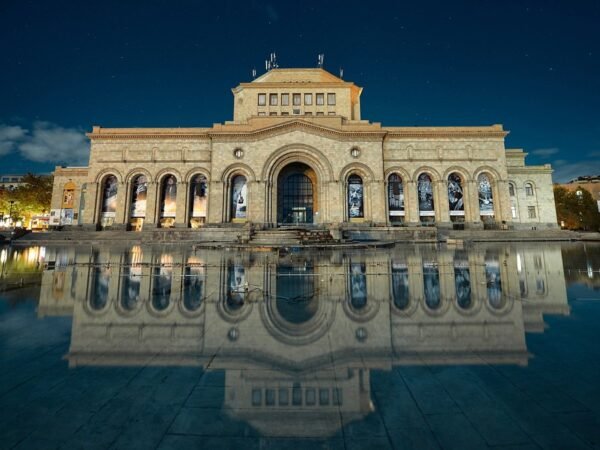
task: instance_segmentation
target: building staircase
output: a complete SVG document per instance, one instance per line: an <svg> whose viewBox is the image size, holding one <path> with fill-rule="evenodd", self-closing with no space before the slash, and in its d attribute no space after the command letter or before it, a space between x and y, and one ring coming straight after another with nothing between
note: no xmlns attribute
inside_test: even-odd
<svg viewBox="0 0 600 450"><path fill-rule="evenodd" d="M299 228L284 227L254 231L249 242L255 245L263 245L273 247L295 246L306 245L324 245L336 243L328 230L316 228Z"/></svg>

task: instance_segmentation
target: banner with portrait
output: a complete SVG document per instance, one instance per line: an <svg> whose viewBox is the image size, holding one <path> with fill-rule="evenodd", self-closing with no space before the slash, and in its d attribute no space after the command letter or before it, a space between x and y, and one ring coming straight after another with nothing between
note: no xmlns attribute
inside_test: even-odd
<svg viewBox="0 0 600 450"><path fill-rule="evenodd" d="M451 216L464 216L465 213L464 208L464 194L462 184L462 180L460 176L455 173L451 173L448 178L448 190L449 208L449 212Z"/></svg>
<svg viewBox="0 0 600 450"><path fill-rule="evenodd" d="M486 255L484 264L485 268L487 295L489 302L492 307L499 308L502 306L502 290L500 266L498 257L494 255Z"/></svg>
<svg viewBox="0 0 600 450"><path fill-rule="evenodd" d="M356 175L351 175L348 180L348 209L350 218L360 218L364 217L364 211L363 204L364 200L363 191L363 183L361 178Z"/></svg>
<svg viewBox="0 0 600 450"><path fill-rule="evenodd" d="M147 197L147 186L148 188L147 178L143 175L139 175L134 181L132 188L132 192L131 215L132 218L145 218L146 213Z"/></svg>
<svg viewBox="0 0 600 450"><path fill-rule="evenodd" d="M174 175L169 175L163 182L162 202L161 215L162 218L172 218L176 217L176 210L177 188L177 181Z"/></svg>
<svg viewBox="0 0 600 450"><path fill-rule="evenodd" d="M194 177L191 184L191 217L196 218L207 217L207 206L208 186L206 177L199 175Z"/></svg>
<svg viewBox="0 0 600 450"><path fill-rule="evenodd" d="M365 263L357 262L359 263L350 263L350 274L349 287L351 304L355 309L359 309L367 305L367 288L366 267Z"/></svg>
<svg viewBox="0 0 600 450"><path fill-rule="evenodd" d="M425 216L431 216L435 215L434 209L434 205L433 186L432 181L429 175L423 172L418 178L417 188L418 194L418 199L419 211L420 215Z"/></svg>
<svg viewBox="0 0 600 450"><path fill-rule="evenodd" d="M246 282L245 267L241 264L232 264L228 266L227 304L230 308L234 308L242 306L245 300L246 292Z"/></svg>
<svg viewBox="0 0 600 450"><path fill-rule="evenodd" d="M480 215L494 216L494 204L492 186L488 174L480 174L478 178L479 206L480 211Z"/></svg>
<svg viewBox="0 0 600 450"><path fill-rule="evenodd" d="M440 285L439 270L437 264L425 262L423 265L423 281L425 302L428 307L432 309L435 309L440 306L441 302L440 291Z"/></svg>
<svg viewBox="0 0 600 450"><path fill-rule="evenodd" d="M388 200L389 216L404 216L405 212L404 191L401 177L396 174L391 174L388 180Z"/></svg>
<svg viewBox="0 0 600 450"><path fill-rule="evenodd" d="M234 178L232 185L232 218L237 219L247 219L247 185L246 178L242 176L238 176Z"/></svg>
<svg viewBox="0 0 600 450"><path fill-rule="evenodd" d="M102 217L115 217L117 202L118 182L116 176L110 175L112 176L107 177L104 183L103 195L102 200Z"/></svg>
<svg viewBox="0 0 600 450"><path fill-rule="evenodd" d="M74 216L73 209L62 209L61 212L60 221L60 225L72 225L73 223L73 218Z"/></svg>
<svg viewBox="0 0 600 450"><path fill-rule="evenodd" d="M454 264L455 291L458 305L462 308L468 308L471 304L471 293L472 291L469 264L466 254L464 257L455 257Z"/></svg>

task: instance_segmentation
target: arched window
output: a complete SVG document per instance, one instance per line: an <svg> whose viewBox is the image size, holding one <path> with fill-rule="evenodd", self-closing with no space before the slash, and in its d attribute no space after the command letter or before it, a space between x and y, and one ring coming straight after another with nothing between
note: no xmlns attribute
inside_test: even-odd
<svg viewBox="0 0 600 450"><path fill-rule="evenodd" d="M188 259L183 278L183 305L185 310L189 312L193 312L199 309L205 295L205 266L204 261L194 256L190 256Z"/></svg>
<svg viewBox="0 0 600 450"><path fill-rule="evenodd" d="M93 260L94 264L92 274L92 282L89 300L91 309L97 311L103 310L109 302L109 289L112 271L110 265L102 262L98 253L94 252Z"/></svg>
<svg viewBox="0 0 600 450"><path fill-rule="evenodd" d="M402 178L397 174L394 173L389 175L388 180L388 205L390 221L395 222L401 222L405 214L404 192Z"/></svg>
<svg viewBox="0 0 600 450"><path fill-rule="evenodd" d="M163 178L161 186L160 219L160 226L164 228L173 227L175 222L176 214L177 184L177 178L173 175L168 175Z"/></svg>
<svg viewBox="0 0 600 450"><path fill-rule="evenodd" d="M359 312L367 306L367 287L366 268L366 264L361 262L351 262L349 266L349 282L350 304L351 307L354 311Z"/></svg>
<svg viewBox="0 0 600 450"><path fill-rule="evenodd" d="M494 202L491 181L489 175L485 173L481 173L478 177L477 182L478 180L479 207L481 216L494 216Z"/></svg>
<svg viewBox="0 0 600 450"><path fill-rule="evenodd" d="M167 309L170 303L171 297L171 289L173 266L173 259L171 255L163 254L160 258L160 265L153 268L152 291L151 303L154 310L159 311L163 311Z"/></svg>
<svg viewBox="0 0 600 450"><path fill-rule="evenodd" d="M122 273L121 277L122 283L120 305L126 311L133 311L137 306L141 300L142 264L142 249L138 246L134 246L126 256L127 265L122 266Z"/></svg>
<svg viewBox="0 0 600 450"><path fill-rule="evenodd" d="M110 227L114 222L116 213L117 201L118 181L115 175L110 175L105 178L102 189L101 221L101 227Z"/></svg>
<svg viewBox="0 0 600 450"><path fill-rule="evenodd" d="M147 187L148 185L146 175L138 175L132 180L131 203L131 208L130 213L132 228L140 230L146 215L147 195Z"/></svg>
<svg viewBox="0 0 600 450"><path fill-rule="evenodd" d="M509 196L514 197L516 195L515 191L515 187L513 183L509 183Z"/></svg>
<svg viewBox="0 0 600 450"><path fill-rule="evenodd" d="M354 173L348 179L348 189L347 193L348 211L349 220L356 219L364 218L364 207L363 184L362 178Z"/></svg>
<svg viewBox="0 0 600 450"><path fill-rule="evenodd" d="M193 177L190 184L190 201L189 208L190 226L193 228L197 228L206 221L208 200L208 184L207 179L203 174L198 174Z"/></svg>
<svg viewBox="0 0 600 450"><path fill-rule="evenodd" d="M409 291L409 283L408 268L406 263L396 262L393 261L391 269L392 289L392 297L394 306L400 310L404 310L408 307L410 302Z"/></svg>
<svg viewBox="0 0 600 450"><path fill-rule="evenodd" d="M417 184L418 198L419 214L422 222L432 221L435 215L434 204L433 186L431 176L425 172L418 176Z"/></svg>
<svg viewBox="0 0 600 450"><path fill-rule="evenodd" d="M486 254L484 262L487 293L488 300L491 307L495 309L500 309L503 305L502 286L501 279L500 262L497 254Z"/></svg>
<svg viewBox="0 0 600 450"><path fill-rule="evenodd" d="M237 175L232 179L231 188L231 220L245 221L247 218L247 178L241 175Z"/></svg>
<svg viewBox="0 0 600 450"><path fill-rule="evenodd" d="M530 183L526 183L525 186L525 190L526 196L534 196L534 189L532 184Z"/></svg>
<svg viewBox="0 0 600 450"><path fill-rule="evenodd" d="M429 309L433 310L438 309L441 305L440 287L439 270L437 264L424 262L423 265L423 282L425 303Z"/></svg>
<svg viewBox="0 0 600 450"><path fill-rule="evenodd" d="M227 268L227 281L225 303L226 310L231 313L237 312L244 304L248 290L248 284L246 280L245 266L243 264L235 263L230 263Z"/></svg>
<svg viewBox="0 0 600 450"><path fill-rule="evenodd" d="M457 217L464 217L465 213L464 204L464 199L463 184L462 178L459 174L455 173L451 173L448 177L448 189L449 211L450 215L453 220Z"/></svg>
<svg viewBox="0 0 600 450"><path fill-rule="evenodd" d="M455 288L457 303L461 309L469 309L472 303L471 293L472 291L469 264L467 254L463 252L455 254L454 264Z"/></svg>

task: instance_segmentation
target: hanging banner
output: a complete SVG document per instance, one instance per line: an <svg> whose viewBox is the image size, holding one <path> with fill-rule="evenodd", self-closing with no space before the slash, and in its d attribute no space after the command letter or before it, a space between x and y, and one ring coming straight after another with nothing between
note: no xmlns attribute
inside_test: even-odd
<svg viewBox="0 0 600 450"><path fill-rule="evenodd" d="M434 208L433 186L430 177L426 174L421 174L418 179L418 188L417 186L418 193L419 213L423 216L431 216L435 215Z"/></svg>
<svg viewBox="0 0 600 450"><path fill-rule="evenodd" d="M192 214L192 218L199 218L207 216L207 204L208 188L207 181L205 177L201 176L195 178L191 188Z"/></svg>
<svg viewBox="0 0 600 450"><path fill-rule="evenodd" d="M363 186L361 178L357 176L350 176L348 183L348 198L349 218L360 218L364 217L363 204Z"/></svg>
<svg viewBox="0 0 600 450"><path fill-rule="evenodd" d="M449 210L451 216L464 216L464 203L462 181L459 175L452 173L448 178L448 188Z"/></svg>
<svg viewBox="0 0 600 450"><path fill-rule="evenodd" d="M118 183L116 176L110 176L106 179L104 187L103 196L102 213L103 217L115 217L117 202Z"/></svg>
<svg viewBox="0 0 600 450"><path fill-rule="evenodd" d="M163 202L161 214L162 218L172 217L176 217L176 210L177 188L177 182L175 176L169 175L163 183Z"/></svg>
<svg viewBox="0 0 600 450"><path fill-rule="evenodd" d="M492 187L489 178L486 174L481 174L478 178L479 203L480 215L494 216L494 207Z"/></svg>
<svg viewBox="0 0 600 450"><path fill-rule="evenodd" d="M408 269L406 264L392 262L392 296L394 305L400 309L404 309L408 306L410 298L409 297L409 284Z"/></svg>
<svg viewBox="0 0 600 450"><path fill-rule="evenodd" d="M423 263L423 272L424 294L426 304L429 308L434 309L438 307L441 301L440 294L440 288L439 271L436 263Z"/></svg>
<svg viewBox="0 0 600 450"><path fill-rule="evenodd" d="M247 185L245 177L239 176L234 179L232 189L232 194L233 218L238 219L246 219L247 215Z"/></svg>
<svg viewBox="0 0 600 450"><path fill-rule="evenodd" d="M455 259L454 264L455 288L456 296L458 305L462 308L467 308L471 303L471 285L469 264L467 258L463 259Z"/></svg>
<svg viewBox="0 0 600 450"><path fill-rule="evenodd" d="M499 260L495 257L486 257L485 262L485 269L487 292L488 299L491 306L497 308L501 307L502 301L502 294L501 277Z"/></svg>
<svg viewBox="0 0 600 450"><path fill-rule="evenodd" d="M402 179L394 174L389 177L388 184L388 198L389 216L405 216L404 192L403 188Z"/></svg>
<svg viewBox="0 0 600 450"><path fill-rule="evenodd" d="M63 209L61 210L60 221L60 225L72 225L73 223L73 209Z"/></svg>
<svg viewBox="0 0 600 450"><path fill-rule="evenodd" d="M146 211L147 197L147 180L145 176L141 175L136 178L133 185L132 190L131 218L145 218Z"/></svg>

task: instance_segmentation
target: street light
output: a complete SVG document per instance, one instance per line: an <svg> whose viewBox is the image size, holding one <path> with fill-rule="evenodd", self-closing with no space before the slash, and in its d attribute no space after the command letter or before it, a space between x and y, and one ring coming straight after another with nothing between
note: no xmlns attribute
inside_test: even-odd
<svg viewBox="0 0 600 450"><path fill-rule="evenodd" d="M13 200L9 200L10 207L9 214L10 225L12 226L13 221L12 216L12 212L13 204L16 202Z"/></svg>

